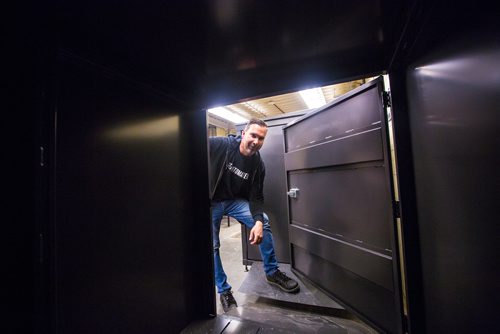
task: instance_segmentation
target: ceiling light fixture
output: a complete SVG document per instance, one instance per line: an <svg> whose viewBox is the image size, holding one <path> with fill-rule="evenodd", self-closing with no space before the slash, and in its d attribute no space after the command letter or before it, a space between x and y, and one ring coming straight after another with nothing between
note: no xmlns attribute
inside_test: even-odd
<svg viewBox="0 0 500 334"><path fill-rule="evenodd" d="M316 108L320 107L326 104L325 98L321 89L322 88L314 88L310 89L299 91L299 93L305 103L309 109Z"/></svg>
<svg viewBox="0 0 500 334"><path fill-rule="evenodd" d="M217 107L215 108L211 108L207 110L208 112L220 117L231 122L236 124L239 123L244 123L248 121L249 120L237 114L230 111L224 107Z"/></svg>

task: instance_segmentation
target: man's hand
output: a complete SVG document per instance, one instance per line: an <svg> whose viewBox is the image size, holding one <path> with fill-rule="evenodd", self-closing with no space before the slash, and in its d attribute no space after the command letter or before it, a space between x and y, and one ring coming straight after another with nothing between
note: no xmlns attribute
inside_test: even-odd
<svg viewBox="0 0 500 334"><path fill-rule="evenodd" d="M249 237L250 244L255 245L257 245L261 243L263 238L263 223L260 221L256 221L256 222L253 228L251 229Z"/></svg>

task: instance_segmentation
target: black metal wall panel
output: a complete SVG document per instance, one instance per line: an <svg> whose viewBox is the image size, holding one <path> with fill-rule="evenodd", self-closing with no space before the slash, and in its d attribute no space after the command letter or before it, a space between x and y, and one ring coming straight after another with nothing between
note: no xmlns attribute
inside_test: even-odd
<svg viewBox="0 0 500 334"><path fill-rule="evenodd" d="M212 257L209 240L210 230L208 204L193 211L192 203L208 197L208 177L195 169L207 170L206 158L194 164L193 152L206 153L206 134L190 139L192 132L205 126L205 112L195 114L177 107L172 101L117 73L112 74L90 63L83 63L67 54L62 54L59 69L55 144L54 217L52 222L53 310L54 332L61 333L118 332L123 333L155 333L178 332L195 318L214 312L213 303ZM191 265L195 259L201 263Z"/></svg>
<svg viewBox="0 0 500 334"><path fill-rule="evenodd" d="M498 261L499 184L500 144L498 137L500 121L500 52L498 19L494 19L496 30L487 25L487 20L481 21L484 26L480 29L459 34L454 32L438 46L423 55L411 68L407 75L408 85L408 99L415 177L415 182L423 276L422 293L425 300L425 331L429 333L445 332L456 333L487 332L499 327L496 322L498 307L497 297L499 272ZM483 13L478 16L467 16L479 19L484 17Z"/></svg>
<svg viewBox="0 0 500 334"><path fill-rule="evenodd" d="M286 144L285 163L289 190L296 188L296 194L291 194L289 199L290 237L292 252L292 268L302 273L321 288L383 331L402 332L401 303L399 296L399 276L395 236L395 226L392 208L391 169L388 157L389 148L386 139L386 122L382 99L383 83L379 78L345 95L346 96L299 119L284 128Z"/></svg>

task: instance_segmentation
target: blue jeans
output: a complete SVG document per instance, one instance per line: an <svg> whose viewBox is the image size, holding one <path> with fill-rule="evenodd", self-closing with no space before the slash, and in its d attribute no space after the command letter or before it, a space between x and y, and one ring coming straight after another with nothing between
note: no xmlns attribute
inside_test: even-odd
<svg viewBox="0 0 500 334"><path fill-rule="evenodd" d="M227 277L223 268L219 252L220 244L219 233L223 214L234 218L241 223L246 225L250 230L255 224L254 220L251 214L248 201L237 199L238 200L215 201L211 202L213 235L214 263L215 281L218 293L222 293L231 289L231 287L227 281ZM267 275L271 275L278 269L278 265L274 250L274 244L269 222L268 216L264 213L263 232L263 238L259 247L264 265L264 270Z"/></svg>

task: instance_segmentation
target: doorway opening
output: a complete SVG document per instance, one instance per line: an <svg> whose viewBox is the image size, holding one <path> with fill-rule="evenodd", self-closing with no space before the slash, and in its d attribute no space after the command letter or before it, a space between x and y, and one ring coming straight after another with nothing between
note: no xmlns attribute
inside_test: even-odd
<svg viewBox="0 0 500 334"><path fill-rule="evenodd" d="M285 185L278 183L273 173L283 178L284 170L282 165L276 166L275 162L283 158L283 127L292 122L329 104L376 78L372 77L339 84L310 88L306 90L248 100L224 106L217 106L208 110L208 136L216 136L239 135L250 118L262 119L268 123L269 129L265 144L261 151L268 147L268 160L263 155L266 171L265 199L273 203L265 206L265 211L279 210L280 204L275 200L282 195L272 192L277 190L282 191ZM268 295L257 287L248 289L248 285L255 285L256 272L262 274L260 255L257 247L249 245L247 239L249 231L233 219L228 219L227 224L224 220L221 225L221 258L226 272L233 287L234 293L240 307L239 316L245 308L248 314L254 314L255 308L285 307L300 312L305 311L307 315L315 314L336 317L338 321L353 321L351 325L362 326L362 332L372 332L373 328L340 305L332 307L320 299L324 297L321 290L312 285L311 288L317 291L316 299L308 302L294 302L281 297L280 294ZM278 260L281 267L290 272L292 264L290 250L287 212L280 212L270 217ZM386 108L387 113L385 116L388 122L388 132L391 158L390 162L394 180L393 191L397 201L397 179L394 155L394 143L392 133L392 121L390 108ZM321 103L314 105L308 104L305 98L306 94L319 96ZM401 249L400 220L397 224L399 252ZM217 300L217 314L224 316L224 313ZM388 77L384 76L385 88L389 90ZM277 143L268 143L277 139ZM265 281L264 276L260 279Z"/></svg>

